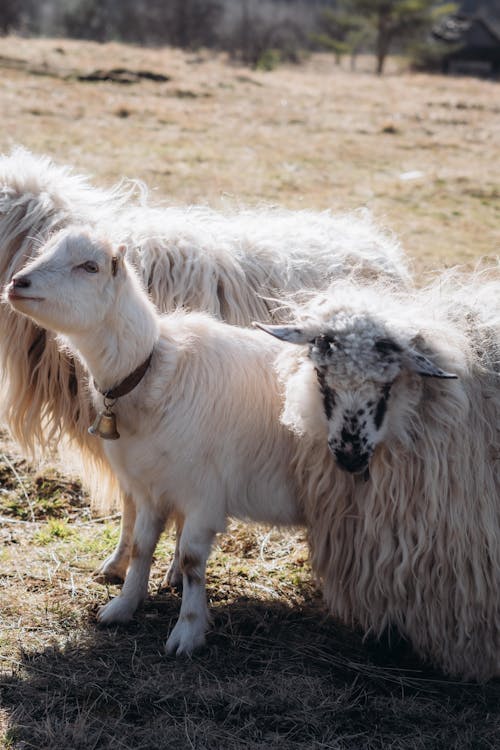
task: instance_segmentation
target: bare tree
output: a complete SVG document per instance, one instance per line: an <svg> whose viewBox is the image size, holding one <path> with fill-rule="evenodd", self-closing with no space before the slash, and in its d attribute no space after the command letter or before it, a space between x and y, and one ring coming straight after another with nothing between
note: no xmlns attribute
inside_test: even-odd
<svg viewBox="0 0 500 750"><path fill-rule="evenodd" d="M19 21L23 8L22 3L17 0L0 0L0 34L4 35L9 33Z"/></svg>
<svg viewBox="0 0 500 750"><path fill-rule="evenodd" d="M267 0L256 2L249 0L240 0L239 7L237 3L233 4L230 10L227 4L228 16L222 43L235 57L252 66L257 66L267 53L274 52L279 58L291 61L298 61L299 51L308 45L308 36L304 22L304 5L300 3L278 3ZM309 11L310 18L315 19L315 14Z"/></svg>
<svg viewBox="0 0 500 750"><path fill-rule="evenodd" d="M217 37L217 25L222 12L222 4L217 0L171 0L166 11L167 35L171 44L185 48L190 48L202 45L212 46Z"/></svg>
<svg viewBox="0 0 500 750"><path fill-rule="evenodd" d="M350 0L350 6L353 12L362 15L375 32L376 73L381 75L391 47L396 40L406 40L413 38L427 29L431 28L438 14L443 12L441 7L436 7L436 0Z"/></svg>

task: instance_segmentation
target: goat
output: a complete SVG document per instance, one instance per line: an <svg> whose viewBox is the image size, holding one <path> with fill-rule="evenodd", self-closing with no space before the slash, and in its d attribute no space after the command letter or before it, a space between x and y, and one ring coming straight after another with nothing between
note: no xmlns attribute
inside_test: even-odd
<svg viewBox="0 0 500 750"><path fill-rule="evenodd" d="M425 289L400 294L381 287L354 285L340 281L296 312L296 323L285 326L260 326L279 339L300 346L284 350L276 362L285 396L282 420L302 442L294 460L304 502L313 569L319 578L331 613L348 623L361 625L366 632L379 635L389 626L396 626L421 655L450 675L482 681L500 673L500 280L498 268L469 274L445 273Z"/></svg>
<svg viewBox="0 0 500 750"><path fill-rule="evenodd" d="M279 420L282 402L272 363L281 345L258 331L228 325L204 313L178 311L160 318L141 285L139 278L125 258L126 247L114 247L84 231L66 230L53 237L38 257L12 278L5 295L13 308L48 329L58 331L91 374L89 388L96 409L114 410L120 439L102 441L106 456L125 495L133 499L136 514L129 567L121 594L101 609L98 616L102 624L128 621L146 594L152 557L158 538L168 520L174 515L183 518L178 557L184 584L179 620L167 640L167 653L188 654L204 642L208 619L205 589L205 567L215 533L225 530L227 516L280 525L303 524L303 517L290 467L295 437Z"/></svg>

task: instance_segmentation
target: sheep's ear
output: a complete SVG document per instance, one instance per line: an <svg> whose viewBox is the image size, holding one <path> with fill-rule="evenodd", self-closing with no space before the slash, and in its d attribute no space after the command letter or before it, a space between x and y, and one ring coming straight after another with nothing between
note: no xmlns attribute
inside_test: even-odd
<svg viewBox="0 0 500 750"><path fill-rule="evenodd" d="M283 326L275 325L266 325L255 321L252 325L283 341L298 344L308 344L311 340L311 336L309 332L305 332L304 330L292 325Z"/></svg>
<svg viewBox="0 0 500 750"><path fill-rule="evenodd" d="M402 353L402 348L397 342L390 338L380 338L375 341L374 347L377 352L384 357L389 356L395 353Z"/></svg>
<svg viewBox="0 0 500 750"><path fill-rule="evenodd" d="M431 377L447 379L457 379L457 375L443 370L425 356L413 348L409 348L404 351L403 358L403 364L407 369L424 377Z"/></svg>

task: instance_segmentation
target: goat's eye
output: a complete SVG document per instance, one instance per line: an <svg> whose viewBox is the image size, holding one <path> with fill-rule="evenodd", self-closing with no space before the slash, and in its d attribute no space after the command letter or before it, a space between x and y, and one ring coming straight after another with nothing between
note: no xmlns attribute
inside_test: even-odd
<svg viewBox="0 0 500 750"><path fill-rule="evenodd" d="M94 261L87 261L84 263L77 267L84 269L86 272L91 273L97 273L99 270L98 264Z"/></svg>

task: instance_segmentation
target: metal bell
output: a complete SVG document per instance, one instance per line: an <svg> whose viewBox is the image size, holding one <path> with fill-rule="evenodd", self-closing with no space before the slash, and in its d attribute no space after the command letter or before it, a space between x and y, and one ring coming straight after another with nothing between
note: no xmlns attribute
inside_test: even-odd
<svg viewBox="0 0 500 750"><path fill-rule="evenodd" d="M118 439L120 436L117 430L116 423L116 415L107 409L98 414L93 424L88 430L89 434L98 436L103 439L112 440Z"/></svg>

